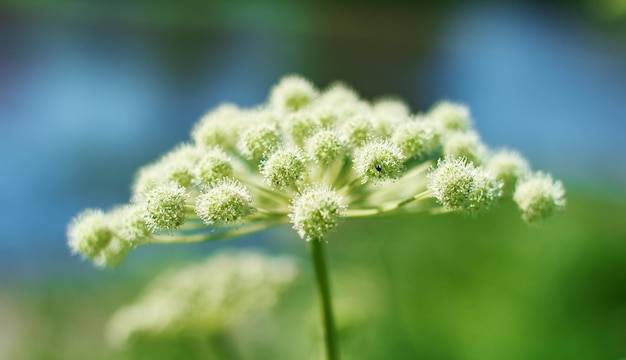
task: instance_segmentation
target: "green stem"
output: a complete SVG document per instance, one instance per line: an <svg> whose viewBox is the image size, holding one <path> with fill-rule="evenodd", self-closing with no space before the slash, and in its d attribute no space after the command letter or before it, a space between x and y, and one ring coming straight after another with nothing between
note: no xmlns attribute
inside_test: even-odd
<svg viewBox="0 0 626 360"><path fill-rule="evenodd" d="M334 320L332 306L332 301L330 291L330 285L327 272L324 251L324 242L320 240L310 240L312 262L313 262L319 297L321 305L326 355L327 360L339 360L339 345Z"/></svg>

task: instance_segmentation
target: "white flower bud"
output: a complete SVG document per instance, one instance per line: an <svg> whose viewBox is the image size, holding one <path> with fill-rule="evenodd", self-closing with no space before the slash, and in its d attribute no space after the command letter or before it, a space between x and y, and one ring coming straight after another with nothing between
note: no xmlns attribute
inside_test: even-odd
<svg viewBox="0 0 626 360"><path fill-rule="evenodd" d="M473 121L472 121L469 110L466 106L446 101L443 101L438 103L429 111L428 116L434 119L439 124L440 128L443 133L450 131L468 131L472 126Z"/></svg>
<svg viewBox="0 0 626 360"><path fill-rule="evenodd" d="M281 114L285 114L299 110L309 105L318 95L317 91L310 82L299 76L293 75L282 78L278 84L271 90L270 101L271 106Z"/></svg>
<svg viewBox="0 0 626 360"><path fill-rule="evenodd" d="M518 152L502 149L491 155L487 164L487 168L495 174L497 179L503 182L503 194L510 195L514 192L515 185L519 178L526 174L530 171L530 167L528 163Z"/></svg>
<svg viewBox="0 0 626 360"><path fill-rule="evenodd" d="M198 186L207 185L219 179L233 175L233 166L229 157L224 151L218 148L211 148L204 153L193 170L194 184Z"/></svg>
<svg viewBox="0 0 626 360"><path fill-rule="evenodd" d="M178 228L183 224L185 220L186 202L188 195L184 188L175 183L165 183L154 188L143 195L142 199L145 213L144 218L148 227L152 232L166 230L173 230Z"/></svg>
<svg viewBox="0 0 626 360"><path fill-rule="evenodd" d="M323 130L318 132L306 140L305 149L308 157L316 163L326 166L326 165L342 156L344 151L344 145L337 133L332 130Z"/></svg>
<svg viewBox="0 0 626 360"><path fill-rule="evenodd" d="M431 123L424 121L410 121L397 126L392 136L391 141L401 149L405 157L409 158L412 157L422 158L427 156L434 152L439 145L439 139Z"/></svg>
<svg viewBox="0 0 626 360"><path fill-rule="evenodd" d="M227 179L223 179L216 183L204 193L198 196L195 211L205 224L210 225L218 225L231 224L253 213L255 208L252 205L252 197L249 192L242 184L235 180Z"/></svg>
<svg viewBox="0 0 626 360"><path fill-rule="evenodd" d="M294 185L301 179L306 169L304 156L298 149L281 149L271 154L267 160L263 161L260 167L260 171L269 185L278 189L280 189Z"/></svg>
<svg viewBox="0 0 626 360"><path fill-rule="evenodd" d="M161 182L174 182L183 187L191 187L194 177L193 173L197 163L201 157L201 149L189 144L180 144L173 150L165 155L157 164L157 165L161 167L160 172Z"/></svg>
<svg viewBox="0 0 626 360"><path fill-rule="evenodd" d="M518 181L513 198L522 212L522 217L528 224L537 224L563 209L566 204L565 195L565 190L561 181L554 181L551 175L540 172L538 172Z"/></svg>
<svg viewBox="0 0 626 360"><path fill-rule="evenodd" d="M343 214L347 207L343 204L341 196L327 186L318 184L307 188L295 197L290 208L291 213L289 215L293 227L298 233L301 238L307 241L317 241L321 240L332 230L336 227Z"/></svg>
<svg viewBox="0 0 626 360"><path fill-rule="evenodd" d="M68 244L73 253L80 253L89 258L95 258L110 242L113 237L113 233L110 228L104 213L98 209L86 209L77 215L70 223L67 230L68 240Z"/></svg>
<svg viewBox="0 0 626 360"><path fill-rule="evenodd" d="M126 241L118 238L114 237L106 247L94 258L94 262L97 266L104 267L115 267L121 263L126 257L132 248Z"/></svg>
<svg viewBox="0 0 626 360"><path fill-rule="evenodd" d="M327 90L323 92L320 98L320 102L327 106L332 108L358 102L359 100L359 95L353 89L342 83L333 83Z"/></svg>
<svg viewBox="0 0 626 360"><path fill-rule="evenodd" d="M487 148L481 140L477 133L473 131L467 132L455 132L448 135L445 139L443 146L443 154L447 157L454 157L459 158L463 157L477 165L481 164L486 160L488 153Z"/></svg>
<svg viewBox="0 0 626 360"><path fill-rule="evenodd" d="M465 158L448 158L443 160L439 160L437 168L432 171L429 175L431 181L428 186L429 190L433 191L433 195L445 208L453 210L462 210L473 213L489 208L501 195L501 190L502 184L498 181L492 173L482 168L475 167L472 163L468 163Z"/></svg>
<svg viewBox="0 0 626 360"><path fill-rule="evenodd" d="M405 158L400 149L389 141L375 140L366 143L361 147L355 150L353 161L354 170L361 177L363 183L367 182L369 179L378 180L394 179L399 177L403 169L403 163Z"/></svg>

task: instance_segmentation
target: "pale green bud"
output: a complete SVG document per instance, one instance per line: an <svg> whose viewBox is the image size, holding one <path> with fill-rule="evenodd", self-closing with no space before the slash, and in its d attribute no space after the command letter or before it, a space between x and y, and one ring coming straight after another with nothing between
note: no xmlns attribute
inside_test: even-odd
<svg viewBox="0 0 626 360"><path fill-rule="evenodd" d="M290 75L282 78L278 84L272 89L270 97L270 104L278 113L285 114L299 110L307 106L318 96L318 92L308 80L296 75Z"/></svg>
<svg viewBox="0 0 626 360"><path fill-rule="evenodd" d="M301 179L306 169L305 159L302 153L296 149L281 149L271 154L260 166L260 171L269 185L278 189L280 189L294 185Z"/></svg>
<svg viewBox="0 0 626 360"><path fill-rule="evenodd" d="M315 113L310 112L298 112L288 115L283 124L285 131L297 146L302 146L305 139L308 137L321 127L321 123Z"/></svg>
<svg viewBox="0 0 626 360"><path fill-rule="evenodd" d="M561 181L554 181L551 175L540 172L537 172L525 178L520 179L517 184L513 198L522 212L522 217L528 224L537 224L563 209L566 204L565 195L565 190Z"/></svg>
<svg viewBox="0 0 626 360"><path fill-rule="evenodd" d="M294 229L296 230L301 238L307 241L317 241L321 240L332 230L336 227L343 214L347 207L343 202L342 197L326 185L321 185L317 184L307 188L295 197L290 208L290 212L289 217Z"/></svg>
<svg viewBox="0 0 626 360"><path fill-rule="evenodd" d="M375 135L375 129L371 119L371 115L366 115L362 114L349 117L349 118L341 129L347 143L355 147L360 146Z"/></svg>
<svg viewBox="0 0 626 360"><path fill-rule="evenodd" d="M442 132L453 131L468 131L472 126L473 122L471 118L469 109L463 105L446 101L443 101L436 104L429 112L428 116L433 118L440 126Z"/></svg>
<svg viewBox="0 0 626 360"><path fill-rule="evenodd" d="M176 183L167 183L157 186L143 195L142 199L145 213L144 218L148 227L152 232L166 230L173 230L178 228L184 223L185 219L186 203L188 195L185 189Z"/></svg>
<svg viewBox="0 0 626 360"><path fill-rule="evenodd" d="M110 228L105 214L100 209L86 209L77 215L70 223L67 230L68 240L68 244L73 253L80 253L89 258L94 258L108 245L113 237L113 233Z"/></svg>
<svg viewBox="0 0 626 360"><path fill-rule="evenodd" d="M397 178L401 175L405 158L400 149L395 145L389 141L373 140L356 149L353 158L353 164L355 172L362 178L362 182L364 183L371 179L374 180L380 180L393 179Z"/></svg>
<svg viewBox="0 0 626 360"><path fill-rule="evenodd" d="M308 157L315 162L324 166L337 159L344 154L344 145L339 136L334 130L323 130L318 132L306 140L305 149Z"/></svg>
<svg viewBox="0 0 626 360"><path fill-rule="evenodd" d="M162 182L162 168L160 164L154 163L141 167L136 173L134 181L132 187L132 197L133 201L140 201L141 195L149 191Z"/></svg>
<svg viewBox="0 0 626 360"><path fill-rule="evenodd" d="M157 164L160 168L160 178L161 182L174 182L183 187L187 187L191 186L194 178L194 170L198 161L201 157L201 149L189 144L181 144L172 151L166 154Z"/></svg>
<svg viewBox="0 0 626 360"><path fill-rule="evenodd" d="M328 106L333 107L342 106L348 104L355 103L359 101L359 95L353 89L342 83L333 83L327 90L323 92L320 98L320 102Z"/></svg>
<svg viewBox="0 0 626 360"><path fill-rule="evenodd" d="M212 148L204 152L193 171L194 180L194 184L198 186L207 185L219 179L233 175L233 167L231 160L225 152L219 148Z"/></svg>
<svg viewBox="0 0 626 360"><path fill-rule="evenodd" d="M129 248L133 248L146 241L151 237L152 233L147 224L145 218L145 210L143 206L138 204L127 204L114 209L108 216L111 227L115 233L115 237L127 243Z"/></svg>
<svg viewBox="0 0 626 360"><path fill-rule="evenodd" d="M195 211L205 224L210 225L216 225L231 224L253 213L252 197L249 192L240 182L230 179L222 179L214 184L204 193L198 196L196 203Z"/></svg>
<svg viewBox="0 0 626 360"><path fill-rule="evenodd" d="M463 157L477 165L481 164L486 160L488 153L487 148L481 140L477 133L473 131L467 132L455 132L450 134L445 138L443 146L443 154L447 157L456 157L458 158Z"/></svg>
<svg viewBox="0 0 626 360"><path fill-rule="evenodd" d="M241 153L246 159L251 160L258 159L270 153L280 145L281 141L281 134L275 121L265 117L266 115L259 114L259 120L251 123L249 127L243 131L239 140L238 146Z"/></svg>
<svg viewBox="0 0 626 360"><path fill-rule="evenodd" d="M530 171L530 167L527 161L518 152L504 149L502 149L491 155L487 164L487 168L495 174L497 179L503 182L503 194L510 195L514 192L515 185L519 178L526 174Z"/></svg>
<svg viewBox="0 0 626 360"><path fill-rule="evenodd" d="M445 208L453 210L463 210L472 213L486 209L493 205L497 199L501 196L501 189L502 185L491 172L467 162L465 158L448 158L438 161L438 166L428 175L431 181L428 187L433 193L433 195Z"/></svg>
<svg viewBox="0 0 626 360"><path fill-rule="evenodd" d="M422 158L427 156L434 152L439 145L439 138L434 129L431 123L424 121L409 121L398 126L392 136L391 141L401 149L405 157L409 158L412 157Z"/></svg>
<svg viewBox="0 0 626 360"><path fill-rule="evenodd" d="M194 127L190 134L196 145L209 146L223 146L232 145L235 140L236 143L237 127L245 119L245 113L235 105L231 104L223 104L204 115Z"/></svg>
<svg viewBox="0 0 626 360"><path fill-rule="evenodd" d="M337 112L332 110L333 109L328 106L321 105L316 107L309 110L308 111L316 120L323 128L330 128L335 127L339 120Z"/></svg>
<svg viewBox="0 0 626 360"><path fill-rule="evenodd" d="M373 110L376 115L380 115L391 116L397 118L408 118L410 114L410 110L408 105L403 101L399 99L393 98L384 98L379 100L374 103Z"/></svg>

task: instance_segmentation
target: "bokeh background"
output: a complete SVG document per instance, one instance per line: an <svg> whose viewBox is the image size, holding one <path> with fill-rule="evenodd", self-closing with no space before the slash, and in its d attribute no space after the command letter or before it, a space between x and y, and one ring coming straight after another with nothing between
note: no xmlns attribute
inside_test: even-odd
<svg viewBox="0 0 626 360"><path fill-rule="evenodd" d="M187 138L193 123L207 110L225 101L249 107L266 100L270 86L285 74L300 73L321 87L342 79L369 99L389 94L404 97L416 112L443 98L468 103L486 144L520 149L537 169L547 169L564 182L568 191L568 210L540 228L525 227L511 203L475 220L457 216L391 218L344 223L329 241L329 262L345 308L364 306L376 309L341 329L345 357L360 359L626 359L626 7L624 0L532 1L407 1L187 1L169 2L157 1L1 0L0 11L0 359L142 359L193 358L202 354L178 343L160 345L157 352L119 350L106 343L104 327L114 310L136 298L146 282L168 267L201 259L225 247L254 247L272 253L306 257L306 246L287 227L222 243L181 246L148 246L137 249L117 270L100 270L68 252L65 237L66 223L86 206L107 208L127 201L134 170ZM320 339L310 322L302 321L316 306L310 274L281 303L272 316L278 325L259 331L268 321L252 323L229 333L241 350L241 358L313 359Z"/></svg>

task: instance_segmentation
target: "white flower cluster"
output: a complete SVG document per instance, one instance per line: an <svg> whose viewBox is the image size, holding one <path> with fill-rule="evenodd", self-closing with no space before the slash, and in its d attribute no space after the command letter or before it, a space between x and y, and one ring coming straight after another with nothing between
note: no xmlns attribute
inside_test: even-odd
<svg viewBox="0 0 626 360"><path fill-rule="evenodd" d="M221 332L251 317L270 309L295 280L299 272L296 260L289 257L271 257L258 253L247 251L243 252L226 252L213 256L201 263L166 272L153 280L137 301L118 310L112 317L108 325L108 337L114 345L124 345L136 339L157 339L179 334L183 331L208 336Z"/></svg>
<svg viewBox="0 0 626 360"><path fill-rule="evenodd" d="M243 109L231 104L222 105L202 117L191 132L191 142L181 144L154 163L140 169L135 180L131 202L133 221L119 225L119 214L90 210L78 216L69 226L70 247L75 251L104 264L114 264L132 247L144 242L190 242L224 238L261 230L277 224L290 222L302 239L319 241L334 229L342 218L360 217L400 211L435 213L454 211L477 213L489 208L502 197L513 198L521 208L523 219L530 223L537 223L563 208L565 202L562 184L544 173L533 173L525 159L515 151L489 149L475 131L468 107L450 102L441 102L425 113L411 113L408 106L400 100L391 98L370 102L361 99L355 91L342 84L336 84L321 92L308 81L298 76L289 76L282 79L271 91L268 102L253 108Z"/></svg>

